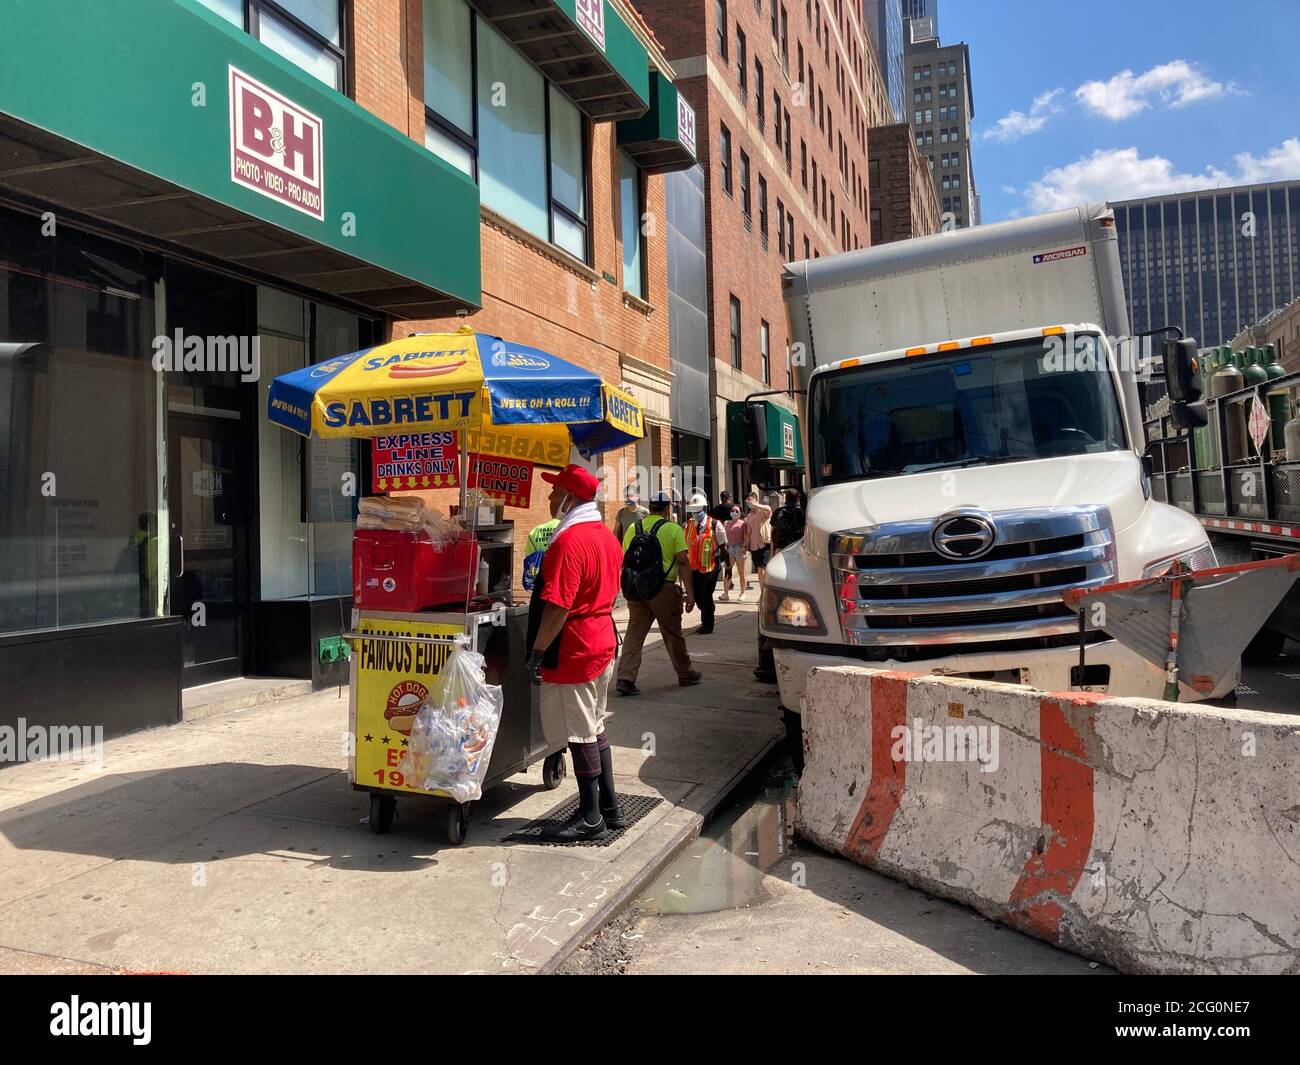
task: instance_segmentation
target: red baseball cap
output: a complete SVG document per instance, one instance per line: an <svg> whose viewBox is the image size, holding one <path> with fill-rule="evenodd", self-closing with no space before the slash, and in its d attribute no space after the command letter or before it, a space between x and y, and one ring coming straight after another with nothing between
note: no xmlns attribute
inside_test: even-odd
<svg viewBox="0 0 1300 1065"><path fill-rule="evenodd" d="M591 501L595 499L599 486L598 480L591 472L576 464L570 464L558 473L541 473L542 479L551 485L557 485L577 498L584 501Z"/></svg>

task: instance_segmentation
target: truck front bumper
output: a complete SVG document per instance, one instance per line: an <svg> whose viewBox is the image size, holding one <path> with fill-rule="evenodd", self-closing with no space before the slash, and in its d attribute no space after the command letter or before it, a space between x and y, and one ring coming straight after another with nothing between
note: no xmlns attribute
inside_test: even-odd
<svg viewBox="0 0 1300 1065"><path fill-rule="evenodd" d="M974 674L994 674L986 679L1023 684L1049 693L1071 691L1071 667L1078 665L1078 648L1063 648L1014 652L971 653L926 660L904 662L888 661L870 662L854 657L802 651L787 646L774 649L781 704L788 709L802 714L808 670L814 667L851 666L896 670L917 673L968 677ZM1087 646L1086 659L1087 666L1105 665L1111 667L1108 684L1089 686L1086 690L1121 696L1162 699L1165 685L1164 672L1112 639ZM1179 702L1194 702L1226 695L1236 687L1241 672L1238 665L1208 697L1181 683Z"/></svg>

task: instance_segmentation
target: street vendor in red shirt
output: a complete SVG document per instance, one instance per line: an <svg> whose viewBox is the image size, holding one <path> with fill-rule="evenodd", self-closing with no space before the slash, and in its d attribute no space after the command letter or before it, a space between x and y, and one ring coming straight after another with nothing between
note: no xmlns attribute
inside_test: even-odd
<svg viewBox="0 0 1300 1065"><path fill-rule="evenodd" d="M614 674L617 638L611 611L620 587L622 547L605 525L595 499L599 485L595 475L573 463L557 474L543 473L541 478L553 486L549 498L550 514L560 520L544 556L530 614L530 629L536 624L536 634L530 641L529 667L540 671L542 720L563 718L579 790L579 811L563 826L543 828L543 834L552 841L569 842L603 836L609 828L623 828L625 821L614 786L611 749L604 728L609 685Z"/></svg>

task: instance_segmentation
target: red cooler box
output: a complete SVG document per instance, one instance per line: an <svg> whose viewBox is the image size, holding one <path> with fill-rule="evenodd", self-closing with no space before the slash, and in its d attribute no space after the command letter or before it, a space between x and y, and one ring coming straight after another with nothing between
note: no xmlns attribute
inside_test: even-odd
<svg viewBox="0 0 1300 1065"><path fill-rule="evenodd" d="M471 532L462 533L459 542L440 548L414 532L356 529L353 540L353 576L354 604L357 608L403 612L413 612L436 607L455 606L463 609L477 573L478 546Z"/></svg>

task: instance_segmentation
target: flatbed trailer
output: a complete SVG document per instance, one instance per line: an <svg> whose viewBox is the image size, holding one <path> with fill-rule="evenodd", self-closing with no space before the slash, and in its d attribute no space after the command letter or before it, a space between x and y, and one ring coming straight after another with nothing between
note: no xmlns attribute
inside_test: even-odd
<svg viewBox="0 0 1300 1065"><path fill-rule="evenodd" d="M1242 404L1247 419L1255 398L1269 411L1268 395L1282 390L1294 395L1300 388L1300 371L1206 399L1209 418L1205 429L1179 434L1171 427L1163 398L1146 403L1145 425L1152 463L1151 496L1193 514L1206 529L1219 565L1233 565L1272 558L1300 551L1300 461L1288 461L1278 445L1283 434L1280 426L1258 449L1251 445L1249 458L1226 463L1217 460L1229 454L1229 405ZM1296 585L1266 622L1243 656L1248 661L1273 661L1287 638L1300 641L1300 584ZM1298 408L1294 398L1291 404L1292 416Z"/></svg>

